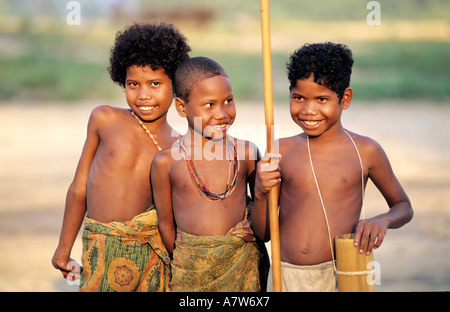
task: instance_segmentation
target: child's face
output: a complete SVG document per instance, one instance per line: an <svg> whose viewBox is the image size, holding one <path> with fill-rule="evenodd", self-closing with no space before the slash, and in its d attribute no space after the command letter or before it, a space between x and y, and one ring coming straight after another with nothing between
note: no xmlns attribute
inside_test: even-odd
<svg viewBox="0 0 450 312"><path fill-rule="evenodd" d="M142 120L149 121L155 120L166 114L173 100L172 82L163 69L152 70L149 66L133 66L128 67L125 84L125 90L127 102L129 106Z"/></svg>
<svg viewBox="0 0 450 312"><path fill-rule="evenodd" d="M220 139L226 136L227 128L235 121L236 111L231 85L229 79L223 76L215 76L198 82L193 86L187 103L177 97L177 110L182 117L187 117L189 126L191 128L197 132L202 134L202 136L208 138Z"/></svg>
<svg viewBox="0 0 450 312"><path fill-rule="evenodd" d="M324 86L314 82L313 76L309 78L297 80L296 84L292 89L290 95L290 109L292 120L302 128L304 132L310 136L319 136L337 125L341 127L341 116L342 110L347 109L350 104L352 96L352 89L347 88L341 101L340 102L337 93Z"/></svg>

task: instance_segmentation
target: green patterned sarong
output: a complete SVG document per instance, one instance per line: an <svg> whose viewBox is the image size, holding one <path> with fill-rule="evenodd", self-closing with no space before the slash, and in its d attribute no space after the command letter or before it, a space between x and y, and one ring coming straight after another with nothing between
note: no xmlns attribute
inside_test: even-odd
<svg viewBox="0 0 450 312"><path fill-rule="evenodd" d="M170 259L167 251L163 244L159 232L156 210L153 205L145 212L126 222L118 221L107 223L101 223L89 218L85 217L85 228L83 234L83 253L82 257L83 271L81 277L80 291L92 291L103 292L116 291L120 292L143 291L166 291L170 280Z"/></svg>
<svg viewBox="0 0 450 312"><path fill-rule="evenodd" d="M239 292L243 291L252 292L261 291L261 285L259 267L263 255L260 251L253 232L247 219L239 223L225 235L199 236L186 233L178 229L172 264L172 280L170 284L170 291L185 291L198 292L202 291L217 292Z"/></svg>

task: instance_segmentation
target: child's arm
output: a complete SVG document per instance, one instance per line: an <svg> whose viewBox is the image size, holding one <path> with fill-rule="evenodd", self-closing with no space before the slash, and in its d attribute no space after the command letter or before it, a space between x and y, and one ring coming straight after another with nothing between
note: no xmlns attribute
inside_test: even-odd
<svg viewBox="0 0 450 312"><path fill-rule="evenodd" d="M97 108L92 113L88 122L87 137L75 174L74 179L69 188L67 194L63 222L59 242L52 259L52 263L55 268L60 270L65 278L72 270L73 265L68 263L74 261L70 257L72 248L84 219L86 212L86 186L90 168L93 159L100 140L98 133L99 126L103 117Z"/></svg>
<svg viewBox="0 0 450 312"><path fill-rule="evenodd" d="M169 253L172 254L174 249L175 237L175 227L172 206L172 193L170 178L171 163L172 163L171 159L170 148L157 153L153 160L151 168L151 180L153 200L157 211L160 235L165 246Z"/></svg>
<svg viewBox="0 0 450 312"><path fill-rule="evenodd" d="M272 187L278 186L281 181L279 162L281 155L277 154L271 154L269 153L264 156L258 164L257 168L255 184L255 203L251 219L254 232L257 237L264 241L268 241L270 238L270 234L268 206L268 202L267 197L269 192ZM278 195L279 188L277 187L277 197Z"/></svg>
<svg viewBox="0 0 450 312"><path fill-rule="evenodd" d="M359 222L356 229L354 242L355 246L360 246L361 254L367 245L366 253L369 254L373 248L377 248L381 245L387 230L401 227L410 221L413 216L413 210L409 199L407 195L393 172L389 161L384 151L378 143L374 142L369 146L367 154L369 162L369 177L383 195L390 209L388 212Z"/></svg>

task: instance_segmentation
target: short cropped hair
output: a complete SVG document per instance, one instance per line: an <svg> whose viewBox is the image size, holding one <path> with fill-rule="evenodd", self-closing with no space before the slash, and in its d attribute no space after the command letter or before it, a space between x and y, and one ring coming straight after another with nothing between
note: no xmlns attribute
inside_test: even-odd
<svg viewBox="0 0 450 312"><path fill-rule="evenodd" d="M175 70L180 63L189 57L188 53L192 50L187 43L187 39L171 24L159 23L161 24L147 24L135 23L122 31L117 32L114 45L111 49L110 54L110 64L108 71L112 80L123 87L125 87L126 73L128 68L134 65L139 66L148 66L155 70L162 68L171 80L173 81Z"/></svg>
<svg viewBox="0 0 450 312"><path fill-rule="evenodd" d="M290 91L295 86L298 79L308 79L312 75L316 83L323 85L335 92L341 101L343 96L345 89L349 87L353 63L352 51L345 45L328 42L324 43L306 44L294 52L290 57L290 61L287 65L288 73L288 77L290 84Z"/></svg>
<svg viewBox="0 0 450 312"><path fill-rule="evenodd" d="M181 98L183 101L188 102L193 86L197 83L203 80L217 76L223 76L228 77L228 76L224 69L215 61L209 58L205 57L194 57L186 60L181 63L177 69L175 73L175 77L174 86L176 96Z"/></svg>

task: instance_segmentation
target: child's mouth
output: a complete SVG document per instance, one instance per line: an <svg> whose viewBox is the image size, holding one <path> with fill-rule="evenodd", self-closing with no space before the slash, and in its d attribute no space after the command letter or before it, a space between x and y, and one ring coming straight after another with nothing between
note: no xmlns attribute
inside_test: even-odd
<svg viewBox="0 0 450 312"><path fill-rule="evenodd" d="M154 106L141 106L139 107L141 110L148 111L154 108Z"/></svg>
<svg viewBox="0 0 450 312"><path fill-rule="evenodd" d="M302 120L303 125L307 128L310 129L314 129L318 127L321 122L321 120Z"/></svg>
<svg viewBox="0 0 450 312"><path fill-rule="evenodd" d="M217 135L222 136L227 132L227 128L228 124L226 123L222 123L224 124L218 124L212 125L212 124L206 127L204 131L206 135L211 136L212 134L215 138Z"/></svg>
<svg viewBox="0 0 450 312"><path fill-rule="evenodd" d="M156 106L138 106L138 109L145 113L151 112L155 107Z"/></svg>
<svg viewBox="0 0 450 312"><path fill-rule="evenodd" d="M220 124L218 125L214 125L215 128L224 130L225 128L226 130L227 124Z"/></svg>

